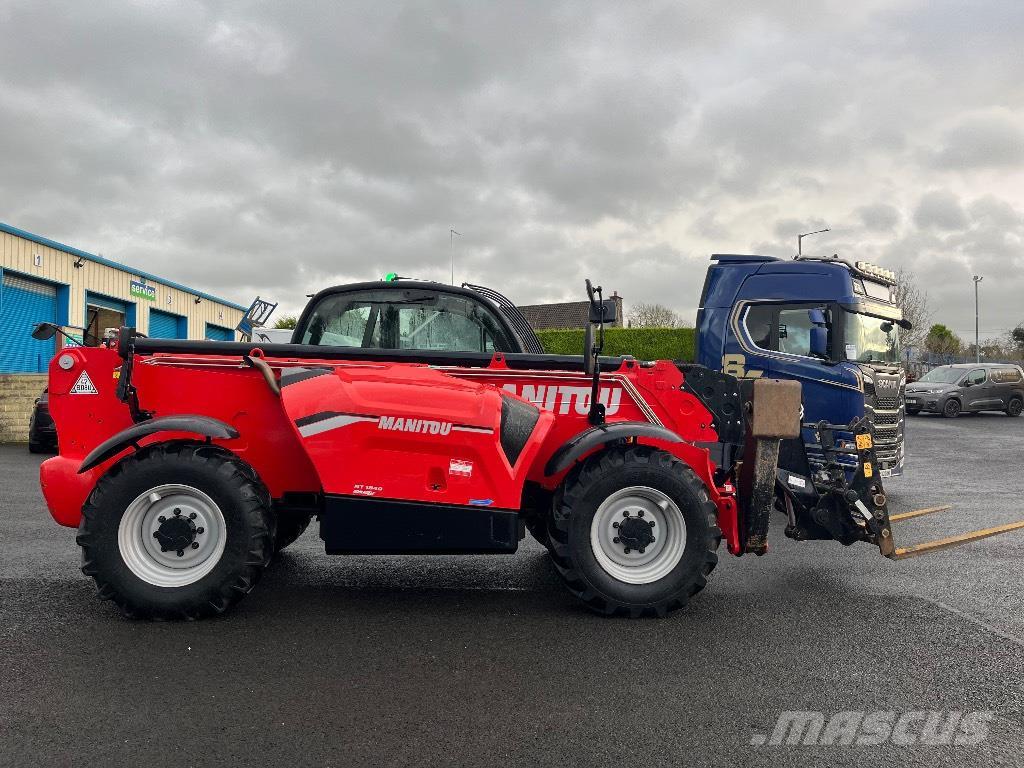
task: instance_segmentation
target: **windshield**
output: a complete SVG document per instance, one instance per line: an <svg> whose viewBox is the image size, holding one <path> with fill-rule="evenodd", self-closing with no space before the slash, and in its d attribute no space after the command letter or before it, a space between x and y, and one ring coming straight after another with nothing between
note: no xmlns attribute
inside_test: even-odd
<svg viewBox="0 0 1024 768"><path fill-rule="evenodd" d="M936 383L955 383L963 374L962 370L944 366L935 368L931 370L921 377L918 381Z"/></svg>
<svg viewBox="0 0 1024 768"><path fill-rule="evenodd" d="M844 329L845 359L851 361L893 363L898 361L899 347L898 328L893 321L862 314L849 312L843 311L845 325Z"/></svg>

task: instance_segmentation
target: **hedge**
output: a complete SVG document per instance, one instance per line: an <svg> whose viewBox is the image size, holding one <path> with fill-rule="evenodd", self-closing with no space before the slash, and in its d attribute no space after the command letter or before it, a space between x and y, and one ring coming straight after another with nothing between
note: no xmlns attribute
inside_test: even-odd
<svg viewBox="0 0 1024 768"><path fill-rule="evenodd" d="M694 328L610 328L605 331L604 355L631 355L640 360L668 359L692 362L694 358ZM536 332L546 351L552 354L582 354L584 330L580 329L551 329Z"/></svg>

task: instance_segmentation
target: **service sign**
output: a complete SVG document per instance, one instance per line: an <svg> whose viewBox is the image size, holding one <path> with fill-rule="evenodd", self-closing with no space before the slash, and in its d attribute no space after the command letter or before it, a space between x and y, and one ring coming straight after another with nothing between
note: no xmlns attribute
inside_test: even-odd
<svg viewBox="0 0 1024 768"><path fill-rule="evenodd" d="M130 294L134 297L140 298L149 301L156 301L156 288L141 282L132 280L130 284Z"/></svg>

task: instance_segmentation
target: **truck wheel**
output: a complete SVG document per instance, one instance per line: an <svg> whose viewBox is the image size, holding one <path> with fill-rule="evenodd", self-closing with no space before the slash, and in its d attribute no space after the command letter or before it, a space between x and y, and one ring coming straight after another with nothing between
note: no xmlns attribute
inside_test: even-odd
<svg viewBox="0 0 1024 768"><path fill-rule="evenodd" d="M948 418L955 418L960 415L961 409L961 404L956 398L950 398L943 407L943 415Z"/></svg>
<svg viewBox="0 0 1024 768"><path fill-rule="evenodd" d="M277 518L277 525L275 535L275 551L280 551L296 541L309 525L312 519L312 514L280 514Z"/></svg>
<svg viewBox="0 0 1024 768"><path fill-rule="evenodd" d="M1018 397L1014 397L1009 402L1006 410L1006 414L1012 417L1019 417L1024 409L1024 400Z"/></svg>
<svg viewBox="0 0 1024 768"><path fill-rule="evenodd" d="M606 450L584 462L566 482L564 494L550 524L555 566L569 590L595 611L606 615L661 616L686 605L690 597L702 589L718 560L716 550L722 540L714 506L703 484L689 466L669 453L646 446L634 445Z"/></svg>
<svg viewBox="0 0 1024 768"><path fill-rule="evenodd" d="M254 587L273 553L273 519L268 492L245 464L220 447L189 443L167 443L147 447L117 463L98 482L84 505L77 541L83 551L83 572L96 580L99 597L112 600L130 617L165 619L194 619L222 613Z"/></svg>

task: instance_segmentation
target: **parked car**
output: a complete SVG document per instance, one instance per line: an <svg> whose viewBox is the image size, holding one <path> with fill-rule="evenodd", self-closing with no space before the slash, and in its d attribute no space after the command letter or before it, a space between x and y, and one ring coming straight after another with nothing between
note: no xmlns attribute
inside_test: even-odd
<svg viewBox="0 0 1024 768"><path fill-rule="evenodd" d="M908 384L906 388L906 412L911 415L923 412L940 413L949 418L955 418L961 413L985 411L1002 411L1011 416L1020 416L1024 406L1024 372L1019 365L981 363L947 365L934 368L915 382Z"/></svg>
<svg viewBox="0 0 1024 768"><path fill-rule="evenodd" d="M57 451L57 434L54 422L50 414L48 402L48 390L44 389L39 397L35 401L29 424L29 452L34 453L49 453Z"/></svg>

